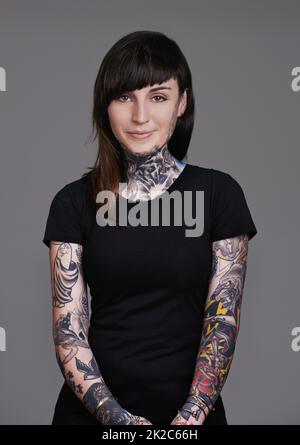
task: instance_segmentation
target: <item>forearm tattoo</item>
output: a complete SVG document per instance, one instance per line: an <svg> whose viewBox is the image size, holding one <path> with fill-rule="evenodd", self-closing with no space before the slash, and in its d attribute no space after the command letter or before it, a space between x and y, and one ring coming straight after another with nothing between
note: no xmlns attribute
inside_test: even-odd
<svg viewBox="0 0 300 445"><path fill-rule="evenodd" d="M111 393L106 386L103 381L99 383L93 383L85 394L83 400L83 402L88 410L93 413L102 424L107 425L142 425L151 424L148 420L140 416L134 415L124 409L120 408L116 398L111 397Z"/></svg>
<svg viewBox="0 0 300 445"><path fill-rule="evenodd" d="M200 406L201 410L192 409L194 417L199 416L203 409L207 415L212 409L227 378L232 361L239 329L242 297L246 272L248 247L248 235L242 235L237 237L214 242L212 254L212 268L209 291L204 311L203 327L199 349L196 361L195 371L189 395L185 407L188 411L183 410L182 416L190 416L191 407Z"/></svg>
<svg viewBox="0 0 300 445"><path fill-rule="evenodd" d="M53 335L56 358L60 369L68 385L85 406L97 419L99 423L108 425L121 424L150 424L146 419L134 415L123 409L107 387L101 374L99 368L88 341L89 319L89 312L86 286L84 281L82 265L82 255L83 249L81 245L70 243L55 242L51 241L51 248L51 284L53 300Z"/></svg>

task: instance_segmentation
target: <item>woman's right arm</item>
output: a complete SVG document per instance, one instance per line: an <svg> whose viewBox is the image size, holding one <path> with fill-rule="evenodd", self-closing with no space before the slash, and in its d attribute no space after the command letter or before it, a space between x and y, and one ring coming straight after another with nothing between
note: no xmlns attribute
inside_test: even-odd
<svg viewBox="0 0 300 445"><path fill-rule="evenodd" d="M51 241L49 253L51 276L51 286L53 302L53 335L56 357L61 371L68 385L92 415L96 417L99 423L106 425L151 424L148 420L143 417L133 415L121 407L107 387L101 374L94 356L88 342L89 314L87 290L82 271L82 256L83 248L80 244Z"/></svg>

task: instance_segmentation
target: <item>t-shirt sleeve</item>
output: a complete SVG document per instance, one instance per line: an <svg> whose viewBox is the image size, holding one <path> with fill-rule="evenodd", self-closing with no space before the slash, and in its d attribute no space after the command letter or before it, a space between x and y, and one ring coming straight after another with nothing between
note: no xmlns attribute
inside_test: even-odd
<svg viewBox="0 0 300 445"><path fill-rule="evenodd" d="M80 207L77 200L72 192L72 187L68 184L56 193L51 203L43 239L42 240L46 246L50 247L50 241L57 241L74 243L83 244L82 227L80 217Z"/></svg>
<svg viewBox="0 0 300 445"><path fill-rule="evenodd" d="M249 210L244 193L239 183L229 174L218 170L211 169L212 171L212 216L211 241L215 241L232 237L247 233L249 236L249 241L258 233Z"/></svg>

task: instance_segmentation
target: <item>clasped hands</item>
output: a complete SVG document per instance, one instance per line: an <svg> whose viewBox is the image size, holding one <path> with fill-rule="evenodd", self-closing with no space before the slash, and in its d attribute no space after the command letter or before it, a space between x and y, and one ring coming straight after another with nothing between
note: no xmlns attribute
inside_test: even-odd
<svg viewBox="0 0 300 445"><path fill-rule="evenodd" d="M150 421L144 417L133 414L120 406L116 400L109 400L101 406L97 413L97 418L101 424L108 425L153 425ZM206 416L202 409L195 403L193 403L193 398L188 398L171 423L171 425L202 425L205 421Z"/></svg>

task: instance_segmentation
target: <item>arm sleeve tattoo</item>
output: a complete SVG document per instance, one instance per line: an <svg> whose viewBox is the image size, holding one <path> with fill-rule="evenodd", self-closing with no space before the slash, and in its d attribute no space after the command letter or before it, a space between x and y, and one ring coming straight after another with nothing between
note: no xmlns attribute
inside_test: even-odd
<svg viewBox="0 0 300 445"><path fill-rule="evenodd" d="M184 406L187 411L183 411L185 416L190 411L195 418L196 411L203 421L205 417L203 411L208 415L216 401L226 380L233 358L240 322L241 304L247 265L248 243L248 234L213 242L212 247L212 268L207 299L205 303L203 325L201 339L197 357L194 375L188 398Z"/></svg>
<svg viewBox="0 0 300 445"><path fill-rule="evenodd" d="M82 269L82 258L83 246L78 244L51 241L50 249L51 281L53 308L53 335L56 358L62 373L68 385L89 411L102 424L138 424L139 417L133 415L121 407L106 385L101 374L94 356L88 342L89 318L89 313L87 291Z"/></svg>

